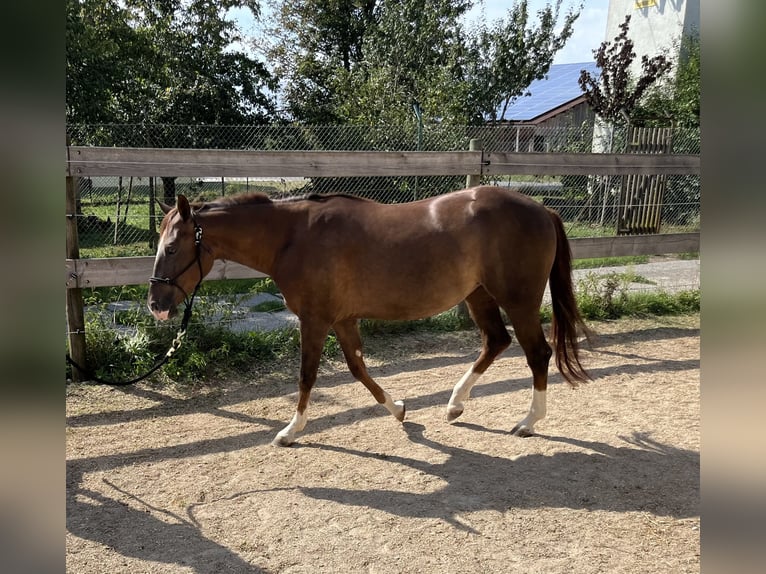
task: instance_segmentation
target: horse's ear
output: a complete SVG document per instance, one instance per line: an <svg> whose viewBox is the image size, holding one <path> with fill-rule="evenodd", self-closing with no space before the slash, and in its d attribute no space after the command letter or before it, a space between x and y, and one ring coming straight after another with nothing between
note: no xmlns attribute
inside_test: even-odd
<svg viewBox="0 0 766 574"><path fill-rule="evenodd" d="M187 199L184 195L179 194L177 197L177 203L176 207L183 221L188 221L191 216L191 208L189 203Z"/></svg>
<svg viewBox="0 0 766 574"><path fill-rule="evenodd" d="M163 213L167 215L172 209L172 206L170 206L158 200L156 200L159 206Z"/></svg>

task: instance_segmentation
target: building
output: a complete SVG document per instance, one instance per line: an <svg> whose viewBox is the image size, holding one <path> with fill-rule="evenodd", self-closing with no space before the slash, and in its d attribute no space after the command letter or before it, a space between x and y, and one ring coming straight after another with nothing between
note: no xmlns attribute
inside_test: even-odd
<svg viewBox="0 0 766 574"><path fill-rule="evenodd" d="M627 15L631 15L629 35L634 44L636 55L630 71L635 78L641 73L641 58L644 54L649 57L662 54L672 61L677 61L681 38L699 32L700 24L700 0L610 0L605 35L605 41L612 41L620 32L619 27L624 21Z"/></svg>
<svg viewBox="0 0 766 574"><path fill-rule="evenodd" d="M506 109L499 121L512 128L510 141L506 142L505 148L515 151L550 151L564 133L561 128L570 128L594 123L595 115L586 102L584 94L578 82L581 71L585 70L598 76L599 70L594 61L581 63L553 64L544 78L532 82L528 89L528 95L520 97Z"/></svg>

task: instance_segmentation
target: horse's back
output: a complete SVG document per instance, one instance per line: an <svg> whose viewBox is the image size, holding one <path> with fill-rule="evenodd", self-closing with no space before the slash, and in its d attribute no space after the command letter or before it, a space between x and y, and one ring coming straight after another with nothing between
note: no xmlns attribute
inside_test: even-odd
<svg viewBox="0 0 766 574"><path fill-rule="evenodd" d="M328 261L336 261L359 269L374 266L377 273L386 272L396 274L421 275L425 281L429 275L442 272L445 267L467 269L498 264L501 259L521 261L533 267L532 259L542 257L545 266L555 253L556 231L547 209L537 202L515 191L498 187L483 186L458 191L418 201L401 204L384 204L341 196L313 205L305 238L305 248Z"/></svg>
<svg viewBox="0 0 766 574"><path fill-rule="evenodd" d="M411 234L436 233L448 230L455 232L468 231L472 226L497 224L506 227L530 230L540 227L550 231L547 209L529 197L507 188L491 186L479 186L407 203L385 204L343 195L330 196L311 206L313 224L321 228L322 233L337 233L343 235L349 233L349 227L358 232L366 229L369 233L388 235L387 231L393 230L398 237L406 237Z"/></svg>

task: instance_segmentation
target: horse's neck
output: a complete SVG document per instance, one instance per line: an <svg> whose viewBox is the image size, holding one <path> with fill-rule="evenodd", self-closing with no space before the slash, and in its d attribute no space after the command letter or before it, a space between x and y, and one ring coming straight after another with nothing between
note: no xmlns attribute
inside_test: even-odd
<svg viewBox="0 0 766 574"><path fill-rule="evenodd" d="M211 213L205 218L209 220L210 234L209 243L216 259L230 260L271 275L275 258L285 244L288 243L298 215L290 210L279 209L274 203L265 205L241 206L237 205ZM208 236L207 224L203 224L203 233Z"/></svg>

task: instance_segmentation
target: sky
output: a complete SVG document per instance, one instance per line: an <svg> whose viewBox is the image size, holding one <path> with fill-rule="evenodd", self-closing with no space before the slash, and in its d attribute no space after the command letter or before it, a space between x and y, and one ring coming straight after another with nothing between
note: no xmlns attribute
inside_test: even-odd
<svg viewBox="0 0 766 574"><path fill-rule="evenodd" d="M567 43L556 55L553 64L559 64L588 62L594 60L593 52L605 39L606 26L609 0L581 0L584 5L581 11L580 16L574 24L574 31ZM502 17L512 3L508 0L484 0L486 17L489 21ZM530 13L534 13L552 2L544 0L529 0L529 7ZM563 0L562 5L562 12L566 12L569 7L579 5L579 0ZM478 11L476 5L472 11Z"/></svg>
<svg viewBox="0 0 766 574"><path fill-rule="evenodd" d="M605 39L605 33L609 0L582 0L584 6L581 11L580 16L574 24L574 31L564 48L557 53L554 59L554 64L575 63L593 61L593 52ZM501 18L512 4L511 0L478 0L467 16L468 23L484 17L488 22ZM257 27L249 11L245 9L232 12L246 36L256 34ZM533 14L554 0L529 0L529 12ZM566 12L567 8L578 5L581 0L563 0L562 5L562 12ZM267 9L266 3L262 1L262 9Z"/></svg>

